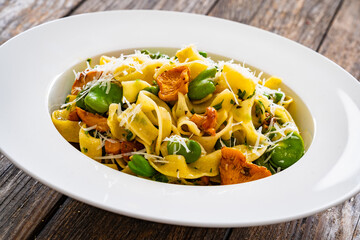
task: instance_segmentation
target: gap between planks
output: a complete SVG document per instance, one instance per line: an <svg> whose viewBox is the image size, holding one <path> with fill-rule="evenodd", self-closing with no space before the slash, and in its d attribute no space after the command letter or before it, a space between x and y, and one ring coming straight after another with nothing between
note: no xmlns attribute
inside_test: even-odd
<svg viewBox="0 0 360 240"><path fill-rule="evenodd" d="M333 24L333 23L337 16L343 4L344 0L340 0L340 1L336 9L334 14L333 14L332 18L329 23L329 24L326 29L326 30L323 35L320 41L318 47L317 45L316 52L318 52L319 54L320 49L323 44L324 41L327 36L330 29Z"/></svg>

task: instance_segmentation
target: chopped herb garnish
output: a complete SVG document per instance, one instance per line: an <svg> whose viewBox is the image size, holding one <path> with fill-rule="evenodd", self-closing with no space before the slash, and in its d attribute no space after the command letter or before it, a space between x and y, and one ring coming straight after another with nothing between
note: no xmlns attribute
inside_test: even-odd
<svg viewBox="0 0 360 240"><path fill-rule="evenodd" d="M67 109L68 111L71 109L71 105L69 105L66 107L66 111Z"/></svg>
<svg viewBox="0 0 360 240"><path fill-rule="evenodd" d="M142 55L143 54L150 55L150 52L148 50L144 49L145 50L141 50Z"/></svg>
<svg viewBox="0 0 360 240"><path fill-rule="evenodd" d="M133 134L130 130L126 129L125 131L127 132L126 139L128 141L130 141L132 139L133 135Z"/></svg>
<svg viewBox="0 0 360 240"><path fill-rule="evenodd" d="M274 95L274 103L277 103L282 99L283 95L284 94L276 92Z"/></svg>
<svg viewBox="0 0 360 240"><path fill-rule="evenodd" d="M164 54L159 53L161 52L153 53L152 53L148 50L141 50L141 53L147 55L149 55L151 59L156 59L165 58L169 59L169 56L168 56Z"/></svg>
<svg viewBox="0 0 360 240"><path fill-rule="evenodd" d="M84 153L87 153L88 151L88 149L84 147L82 149Z"/></svg>
<svg viewBox="0 0 360 240"><path fill-rule="evenodd" d="M210 173L212 173L212 167L210 170Z"/></svg>
<svg viewBox="0 0 360 240"><path fill-rule="evenodd" d="M195 114L195 110L193 109L192 108L190 112L193 114Z"/></svg>
<svg viewBox="0 0 360 240"><path fill-rule="evenodd" d="M199 54L205 58L207 58L207 53L205 52L199 51Z"/></svg>
<svg viewBox="0 0 360 240"><path fill-rule="evenodd" d="M242 89L238 89L238 93L237 94L239 98L239 99L246 100L244 98L246 94L246 90L242 91L240 90Z"/></svg>
<svg viewBox="0 0 360 240"><path fill-rule="evenodd" d="M258 116L263 113L263 111L259 105L257 103L255 106L255 113L256 117L260 117Z"/></svg>
<svg viewBox="0 0 360 240"><path fill-rule="evenodd" d="M234 100L232 98L230 101L230 104L235 104Z"/></svg>
<svg viewBox="0 0 360 240"><path fill-rule="evenodd" d="M259 100L258 102L261 106L261 107L265 109L265 107L263 103L261 103L263 102Z"/></svg>
<svg viewBox="0 0 360 240"><path fill-rule="evenodd" d="M69 95L67 98L66 96L65 103L65 104L69 102L70 98Z"/></svg>
<svg viewBox="0 0 360 240"><path fill-rule="evenodd" d="M89 57L86 61L90 64L91 64L92 59L90 58Z"/></svg>
<svg viewBox="0 0 360 240"><path fill-rule="evenodd" d="M254 90L254 92L250 95L246 98L248 99L252 98L255 94L256 90Z"/></svg>
<svg viewBox="0 0 360 240"><path fill-rule="evenodd" d="M221 102L213 106L213 108L217 109L215 110L220 110L222 108L222 104L224 100L224 98Z"/></svg>

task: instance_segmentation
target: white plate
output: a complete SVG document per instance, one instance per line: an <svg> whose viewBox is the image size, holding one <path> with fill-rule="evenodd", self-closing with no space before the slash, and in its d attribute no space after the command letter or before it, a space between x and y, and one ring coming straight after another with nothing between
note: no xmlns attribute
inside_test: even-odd
<svg viewBox="0 0 360 240"><path fill-rule="evenodd" d="M138 218L172 224L213 227L234 227L270 224L308 216L348 199L360 190L360 162L358 149L360 142L360 85L351 75L329 60L313 51L294 42L268 32L237 23L210 17L182 13L149 11L114 11L80 15L47 23L20 34L0 47L0 68L1 76L0 99L0 149L19 167L38 180L62 193L89 204L114 212ZM56 78L72 66L92 56L107 52L128 48L163 47L178 48L187 43L196 43L199 49L239 60L243 60L269 73L282 77L287 85L302 99L312 114L312 119L298 111L298 120L313 138L313 142L303 158L289 169L268 178L244 184L206 187L173 185L145 180L118 172L89 159L64 140L57 131L51 122L48 103L53 100L49 95ZM69 87L64 85L66 92Z"/></svg>

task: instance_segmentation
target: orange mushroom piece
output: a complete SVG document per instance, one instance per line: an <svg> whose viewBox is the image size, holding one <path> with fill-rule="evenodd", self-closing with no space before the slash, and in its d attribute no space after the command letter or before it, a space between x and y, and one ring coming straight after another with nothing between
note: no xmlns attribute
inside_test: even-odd
<svg viewBox="0 0 360 240"><path fill-rule="evenodd" d="M272 175L270 171L265 167L256 165L246 161L246 157L244 156L240 150L224 147L221 150L222 156L219 168L221 180L221 184L224 185L243 183L252 181L267 177Z"/></svg>
<svg viewBox="0 0 360 240"><path fill-rule="evenodd" d="M140 143L136 141L125 141L121 142L121 152L122 154L131 152L135 152L144 148L144 146ZM123 158L128 161L129 160L129 156L124 156Z"/></svg>
<svg viewBox="0 0 360 240"><path fill-rule="evenodd" d="M178 92L180 92L184 94L184 95L188 92L188 88L190 72L189 68L186 66L179 66L166 71L165 71L158 76L156 80L158 85L159 85L160 90L158 96L159 94L160 99L164 100L165 101L176 101L178 98Z"/></svg>
<svg viewBox="0 0 360 240"><path fill-rule="evenodd" d="M100 115L91 113L84 110L78 107L76 107L76 111L79 118L88 126L96 126L95 129L101 132L105 132L109 130L109 127L107 123L107 118L104 117Z"/></svg>
<svg viewBox="0 0 360 240"><path fill-rule="evenodd" d="M105 144L105 151L106 153L115 155L120 153L121 151L121 142L115 139L106 139Z"/></svg>
<svg viewBox="0 0 360 240"><path fill-rule="evenodd" d="M78 115L77 116L77 112L75 108L74 110L71 111L68 116L68 120L71 121L80 121L80 119Z"/></svg>
<svg viewBox="0 0 360 240"><path fill-rule="evenodd" d="M77 95L87 83L92 81L94 80L98 80L102 74L102 72L101 71L93 70L86 70L80 73L79 73L73 84L71 91L72 96L73 95Z"/></svg>
<svg viewBox="0 0 360 240"><path fill-rule="evenodd" d="M216 135L216 131L215 128L217 124L217 111L212 107L207 107L206 111L204 115L194 114L190 119L190 121L194 122L199 128L212 136Z"/></svg>

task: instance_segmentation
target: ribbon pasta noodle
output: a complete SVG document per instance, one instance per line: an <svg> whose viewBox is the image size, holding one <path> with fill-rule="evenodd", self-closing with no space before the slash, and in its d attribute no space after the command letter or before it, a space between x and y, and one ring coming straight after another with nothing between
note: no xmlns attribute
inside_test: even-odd
<svg viewBox="0 0 360 240"><path fill-rule="evenodd" d="M193 44L178 50L175 56L169 56L159 53L152 53L147 50L136 51L132 54L117 57L101 56L98 65L87 67L84 71L76 73L73 87L64 104L52 113L51 118L57 130L68 141L78 145L80 151L89 157L118 171L136 176L161 182L192 185L222 185L248 182L267 177L289 167L301 158L304 153L304 144L298 128L287 108L294 101L281 90L282 79L272 76L263 80L248 68L232 61L214 61L204 52L199 52Z"/></svg>

